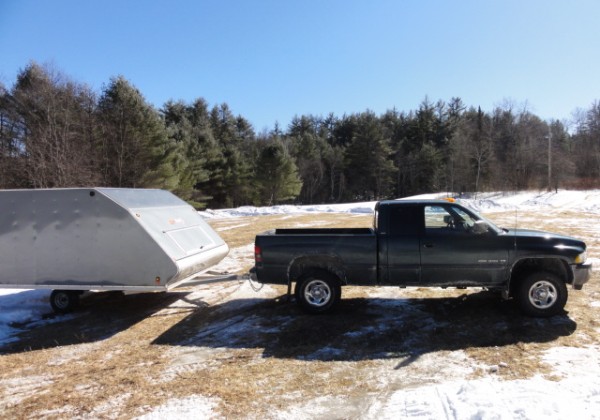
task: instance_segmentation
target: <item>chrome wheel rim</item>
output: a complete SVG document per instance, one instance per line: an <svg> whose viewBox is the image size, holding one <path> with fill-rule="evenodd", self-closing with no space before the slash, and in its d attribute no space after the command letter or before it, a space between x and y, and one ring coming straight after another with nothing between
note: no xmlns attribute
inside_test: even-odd
<svg viewBox="0 0 600 420"><path fill-rule="evenodd" d="M550 282L545 280L541 280L534 283L529 290L529 294L528 295L530 303L535 307L541 309L546 309L554 305L557 299L558 294L557 290L554 285Z"/></svg>
<svg viewBox="0 0 600 420"><path fill-rule="evenodd" d="M312 306L321 307L327 304L330 300L332 295L332 291L329 285L325 281L316 279L308 282L304 290L304 296L306 301Z"/></svg>

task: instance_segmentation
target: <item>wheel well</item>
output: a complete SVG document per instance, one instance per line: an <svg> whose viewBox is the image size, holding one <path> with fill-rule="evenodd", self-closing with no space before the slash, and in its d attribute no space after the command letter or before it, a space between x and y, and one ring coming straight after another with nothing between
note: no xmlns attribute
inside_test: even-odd
<svg viewBox="0 0 600 420"><path fill-rule="evenodd" d="M328 256L305 256L294 259L289 266L288 271L288 279L291 281L297 281L302 276L318 270L323 270L328 272L335 276L342 283L346 282L345 270L343 268L343 264L339 258Z"/></svg>
<svg viewBox="0 0 600 420"><path fill-rule="evenodd" d="M512 268L510 280L510 295L513 296L516 288L522 279L535 272L544 271L552 273L556 275L566 283L572 282L572 273L565 261L557 258L529 258L518 261Z"/></svg>

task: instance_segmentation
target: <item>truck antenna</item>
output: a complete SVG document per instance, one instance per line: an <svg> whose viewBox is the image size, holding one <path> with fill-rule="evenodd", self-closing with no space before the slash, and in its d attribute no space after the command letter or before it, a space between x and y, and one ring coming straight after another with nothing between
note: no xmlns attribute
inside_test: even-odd
<svg viewBox="0 0 600 420"><path fill-rule="evenodd" d="M514 246L515 250L517 246L517 237L518 219L518 208L519 207L515 206L515 218L514 235Z"/></svg>

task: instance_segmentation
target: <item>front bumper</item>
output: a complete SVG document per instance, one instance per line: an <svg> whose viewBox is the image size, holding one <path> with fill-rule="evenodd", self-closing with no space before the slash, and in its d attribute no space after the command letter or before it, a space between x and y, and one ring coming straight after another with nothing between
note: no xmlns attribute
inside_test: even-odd
<svg viewBox="0 0 600 420"><path fill-rule="evenodd" d="M575 290L581 290L584 284L588 282L591 274L592 268L592 263L583 263L585 264L580 264L573 266L573 272L574 276L572 285Z"/></svg>

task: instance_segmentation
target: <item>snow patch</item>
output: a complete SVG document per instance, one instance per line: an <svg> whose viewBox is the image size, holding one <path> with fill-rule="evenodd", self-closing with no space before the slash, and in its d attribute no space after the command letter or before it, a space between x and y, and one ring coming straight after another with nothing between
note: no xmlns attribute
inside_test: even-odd
<svg viewBox="0 0 600 420"><path fill-rule="evenodd" d="M527 380L502 381L495 378L487 378L478 380L450 382L406 390L395 390L390 397L376 401L364 417L368 419L394 419L406 417L424 419L442 418L447 419L508 419L519 418L534 419L557 418L595 418L600 412L600 396L597 389L566 386L565 381L557 382L551 381L538 377Z"/></svg>
<svg viewBox="0 0 600 420"><path fill-rule="evenodd" d="M193 418L197 419L218 418L213 411L218 404L218 400L214 398L210 398L202 396L196 395L180 399L172 399L160 407L152 408L152 412L135 418L139 420L163 420L174 419Z"/></svg>
<svg viewBox="0 0 600 420"><path fill-rule="evenodd" d="M229 226L217 228L215 230L219 232L230 230L242 227L248 226L250 224L248 223L244 223L242 224L241 224Z"/></svg>
<svg viewBox="0 0 600 420"><path fill-rule="evenodd" d="M15 340L14 335L21 329L17 326L41 320L45 314L51 312L49 301L49 296L51 292L47 290L0 289L0 347Z"/></svg>

